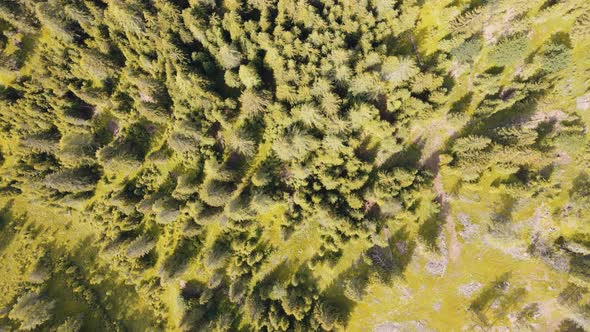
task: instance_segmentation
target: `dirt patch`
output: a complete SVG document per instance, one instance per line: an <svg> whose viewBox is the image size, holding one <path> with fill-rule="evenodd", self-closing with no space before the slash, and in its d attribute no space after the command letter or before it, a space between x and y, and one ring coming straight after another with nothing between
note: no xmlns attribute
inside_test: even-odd
<svg viewBox="0 0 590 332"><path fill-rule="evenodd" d="M576 106L578 110L583 110L581 111L589 110L590 108L590 94L588 94L577 98L576 101Z"/></svg>
<svg viewBox="0 0 590 332"><path fill-rule="evenodd" d="M438 135L433 136L428 142L425 148L425 154L421 159L422 166L430 171L435 177L433 183L433 189L437 197L436 199L441 208L439 216L443 219L448 240L446 244L447 251L446 255L452 262L456 261L460 254L461 248L457 235L455 224L450 212L450 208L449 199L444 189L442 181L442 177L439 171L440 163L440 154L444 148L444 144L447 139L453 139L457 132L444 121L434 120L428 128L428 132L434 133L437 132L436 128L447 127L445 133L446 137L442 137Z"/></svg>
<svg viewBox="0 0 590 332"><path fill-rule="evenodd" d="M374 327L373 332L419 332L417 331L424 332L429 332L434 331L427 328L425 322L421 321L408 321L399 323L395 322L387 322L379 324Z"/></svg>
<svg viewBox="0 0 590 332"><path fill-rule="evenodd" d="M554 156L554 164L559 165L566 165L571 163L572 159L570 155L567 152L563 151L557 151Z"/></svg>
<svg viewBox="0 0 590 332"><path fill-rule="evenodd" d="M469 240L473 238L479 231L479 226L472 223L471 223L470 219L468 215L464 213L460 213L457 215L457 219L462 226L463 228L459 233L460 236L465 240Z"/></svg>
<svg viewBox="0 0 590 332"><path fill-rule="evenodd" d="M523 127L528 128L536 128L539 124L544 123L550 123L554 125L554 128L558 133L561 129L560 123L570 119L570 116L564 112L560 110L552 110L547 112L537 112L527 121L523 125Z"/></svg>
<svg viewBox="0 0 590 332"><path fill-rule="evenodd" d="M458 293L465 297L470 297L481 289L483 285L481 283L477 282L472 282L458 286Z"/></svg>
<svg viewBox="0 0 590 332"><path fill-rule="evenodd" d="M447 260L445 259L441 259L439 260L430 261L426 264L425 268L430 274L439 276L443 275L446 270L447 264Z"/></svg>
<svg viewBox="0 0 590 332"><path fill-rule="evenodd" d="M511 247L509 248L501 248L504 253L509 255L518 260L526 260L530 259L530 256L527 251L526 248L520 247Z"/></svg>

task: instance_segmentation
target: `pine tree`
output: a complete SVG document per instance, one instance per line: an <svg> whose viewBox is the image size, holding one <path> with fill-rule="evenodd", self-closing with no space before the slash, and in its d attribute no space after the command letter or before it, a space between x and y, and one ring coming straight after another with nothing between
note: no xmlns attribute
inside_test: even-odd
<svg viewBox="0 0 590 332"><path fill-rule="evenodd" d="M48 187L61 192L67 192L74 193L85 192L94 190L96 183L100 176L100 174L97 168L92 166L81 166L81 167L70 169L64 169L45 177L44 184Z"/></svg>
<svg viewBox="0 0 590 332"><path fill-rule="evenodd" d="M507 37L500 41L490 53L489 58L492 63L498 66L508 66L514 64L525 56L527 51L528 46L527 37L524 35L517 35L513 36Z"/></svg>
<svg viewBox="0 0 590 332"><path fill-rule="evenodd" d="M314 308L314 312L313 316L315 320L319 323L322 328L328 331L339 329L340 325L339 321L341 317L338 311L338 308L333 305L326 302L319 302Z"/></svg>
<svg viewBox="0 0 590 332"><path fill-rule="evenodd" d="M219 60L222 65L225 69L231 69L235 68L239 66L241 62L241 54L235 49L230 46L224 45L219 48Z"/></svg>
<svg viewBox="0 0 590 332"><path fill-rule="evenodd" d="M387 57L383 63L381 70L381 75L383 79L397 85L403 82L408 80L418 73L418 70L414 61L408 58Z"/></svg>
<svg viewBox="0 0 590 332"><path fill-rule="evenodd" d="M146 235L141 235L132 241L127 248L126 252L128 257L133 258L139 258L147 254L154 248L156 243L150 236Z"/></svg>
<svg viewBox="0 0 590 332"><path fill-rule="evenodd" d="M490 145L491 141L489 138L480 136L470 136L458 139L457 139L452 149L455 153L461 156L468 156L476 153L485 149Z"/></svg>
<svg viewBox="0 0 590 332"><path fill-rule="evenodd" d="M71 318L67 318L65 322L58 326L56 332L79 332L82 328L83 324L81 320L72 318L70 317Z"/></svg>
<svg viewBox="0 0 590 332"><path fill-rule="evenodd" d="M53 317L52 312L55 306L55 301L50 301L39 294L31 292L21 296L17 301L8 314L9 319L18 321L20 324L20 329L26 331L32 330L42 325Z"/></svg>
<svg viewBox="0 0 590 332"><path fill-rule="evenodd" d="M257 72L254 67L250 65L246 66L245 65L241 65L239 69L239 76L240 80L245 87L249 89L251 89L257 87L261 82Z"/></svg>

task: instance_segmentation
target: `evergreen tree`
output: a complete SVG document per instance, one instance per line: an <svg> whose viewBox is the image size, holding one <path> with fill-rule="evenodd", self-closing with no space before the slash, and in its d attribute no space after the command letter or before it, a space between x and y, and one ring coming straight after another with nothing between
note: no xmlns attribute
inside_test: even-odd
<svg viewBox="0 0 590 332"><path fill-rule="evenodd" d="M51 301L36 293L31 292L20 297L10 311L8 317L13 320L18 321L20 329L27 331L32 330L40 326L49 320L54 316L52 312L55 306L55 301Z"/></svg>

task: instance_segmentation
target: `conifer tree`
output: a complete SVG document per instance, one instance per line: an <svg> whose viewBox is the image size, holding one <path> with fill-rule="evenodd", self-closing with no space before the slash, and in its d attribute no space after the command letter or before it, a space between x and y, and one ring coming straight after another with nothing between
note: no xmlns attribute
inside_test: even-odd
<svg viewBox="0 0 590 332"><path fill-rule="evenodd" d="M32 330L40 326L47 321L51 319L53 310L55 306L55 301L51 301L36 293L31 292L24 295L19 298L7 316L13 320L18 321L20 329L27 331Z"/></svg>

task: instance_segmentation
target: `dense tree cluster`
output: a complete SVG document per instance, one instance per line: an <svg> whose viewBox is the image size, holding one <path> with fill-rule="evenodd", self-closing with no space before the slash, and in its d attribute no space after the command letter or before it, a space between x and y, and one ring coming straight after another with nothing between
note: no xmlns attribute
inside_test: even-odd
<svg viewBox="0 0 590 332"><path fill-rule="evenodd" d="M58 259L50 254L66 250L57 243L44 243L45 256L15 295L3 302L7 313L0 313L0 324L27 331L42 327L63 332L92 329L126 330L123 314L113 315L113 307L126 302L98 295L97 285L112 285L118 280L142 298L146 308L136 312L157 330L274 331L345 330L352 306L363 301L368 283L387 283L404 272L417 245L438 256L446 248L441 234L448 202L437 187L443 169L456 178L454 194L466 187L491 182L508 197L534 197L546 193L555 173L557 146L586 141L585 119L574 111L547 109L559 94L575 95L568 77L588 75L573 64L576 48L590 39L590 21L584 1L515 2L447 1L439 23L430 25L421 10L425 2L414 0L275 0L150 0L108 1L100 0L7 0L0 4L0 170L0 193L11 198L25 197L31 204L63 215L72 214L97 231L90 247L100 251L68 253ZM557 269L565 259L577 287L590 281L590 232L584 227L555 235L533 234L528 251ZM327 288L321 284L317 270L339 263L347 245L364 244L362 255ZM556 31L545 38L534 35L535 18L553 13L566 12L573 21L571 31ZM583 170L572 183L570 213L582 216L589 204L589 176ZM60 286L69 289L91 314L61 308L50 288ZM514 202L509 200L489 217L500 230L508 224ZM448 137L437 137L440 130L428 120L441 116L462 128ZM302 235L319 239L311 257L297 255L303 246L287 247L301 242ZM517 315L519 324L525 327L539 309L532 304ZM77 254L91 262L108 261L109 265L78 266ZM168 302L171 292L181 312L172 314ZM478 313L486 306L469 308Z"/></svg>

